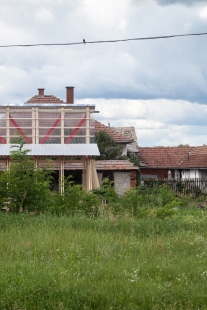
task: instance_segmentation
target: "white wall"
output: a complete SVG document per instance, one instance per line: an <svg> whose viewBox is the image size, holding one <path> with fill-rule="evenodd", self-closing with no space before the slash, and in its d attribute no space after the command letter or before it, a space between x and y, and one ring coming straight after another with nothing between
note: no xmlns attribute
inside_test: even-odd
<svg viewBox="0 0 207 310"><path fill-rule="evenodd" d="M202 178L207 178L207 170L193 169L186 169L182 171L182 179L187 179L191 178L189 179Z"/></svg>

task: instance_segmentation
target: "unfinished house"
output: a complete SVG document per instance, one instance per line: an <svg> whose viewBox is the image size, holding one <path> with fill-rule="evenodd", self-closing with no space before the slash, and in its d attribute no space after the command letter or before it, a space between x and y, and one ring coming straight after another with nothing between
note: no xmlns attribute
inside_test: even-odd
<svg viewBox="0 0 207 310"><path fill-rule="evenodd" d="M35 168L42 167L48 163L48 159L50 159L50 165L54 171L54 189L57 188L65 176L73 175L76 183L82 184L88 191L99 186L98 176L96 171L95 162L91 157L99 155L99 151L97 146L94 141L95 124L92 115L95 111L95 105L74 104L74 87L66 87L66 100L64 101L56 97L44 94L44 89L38 89L38 94L27 101L26 103L18 105L0 105L0 169L9 169L11 145L20 137L28 144L23 146L31 151L27 155L33 157ZM71 169L71 165L81 164L82 170L77 170ZM61 185L61 192L65 189Z"/></svg>

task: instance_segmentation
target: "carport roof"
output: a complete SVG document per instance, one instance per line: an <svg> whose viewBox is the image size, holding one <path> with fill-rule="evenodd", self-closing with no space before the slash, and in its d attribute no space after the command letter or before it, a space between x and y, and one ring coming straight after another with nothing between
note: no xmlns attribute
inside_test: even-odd
<svg viewBox="0 0 207 310"><path fill-rule="evenodd" d="M28 153L29 156L96 156L100 155L97 144L26 144L24 145L23 146L23 150L30 150ZM18 150L18 147L14 147L14 144L1 144L0 147L0 156L9 156L12 150L13 151Z"/></svg>

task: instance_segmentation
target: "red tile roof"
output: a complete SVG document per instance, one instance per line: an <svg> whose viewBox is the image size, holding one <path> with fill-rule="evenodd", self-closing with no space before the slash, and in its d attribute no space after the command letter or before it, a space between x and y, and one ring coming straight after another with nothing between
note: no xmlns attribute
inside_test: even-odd
<svg viewBox="0 0 207 310"><path fill-rule="evenodd" d="M95 162L96 164L96 169L99 170L122 170L120 171L126 170L124 171L138 170L138 166L134 166L134 164L127 160L99 160ZM65 168L67 168L69 170L82 170L84 167L83 163L72 163L67 162L66 164L65 162Z"/></svg>
<svg viewBox="0 0 207 310"><path fill-rule="evenodd" d="M194 147L189 153L187 157L181 162L179 167L188 169L191 168L207 168L207 146L197 146L199 147Z"/></svg>
<svg viewBox="0 0 207 310"><path fill-rule="evenodd" d="M133 170L138 170L138 167L136 166L131 162L127 160L99 160L101 161L96 161L96 169L99 170Z"/></svg>
<svg viewBox="0 0 207 310"><path fill-rule="evenodd" d="M131 137L127 136L124 135L114 129L110 127L106 126L100 122L99 123L96 119L95 122L95 132L98 132L103 131L110 135L112 139L116 142L121 143L129 143L133 141Z"/></svg>
<svg viewBox="0 0 207 310"><path fill-rule="evenodd" d="M188 158L188 155L190 151L194 149L194 147L187 147L139 147L139 159L145 164L146 164L148 168L178 168L181 162Z"/></svg>
<svg viewBox="0 0 207 310"><path fill-rule="evenodd" d="M44 104L45 103L50 104L48 103L54 104L58 104L65 103L64 101L54 96L50 95L43 95L45 96L40 95L36 95L34 96L27 101L26 103L33 103Z"/></svg>

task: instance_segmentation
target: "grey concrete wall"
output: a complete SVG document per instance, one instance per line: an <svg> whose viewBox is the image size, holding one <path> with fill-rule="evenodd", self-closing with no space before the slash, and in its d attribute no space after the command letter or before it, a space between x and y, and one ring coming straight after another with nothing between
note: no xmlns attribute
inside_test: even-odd
<svg viewBox="0 0 207 310"><path fill-rule="evenodd" d="M119 195L123 195L126 191L130 189L130 172L114 172L114 176L115 186L116 191Z"/></svg>

